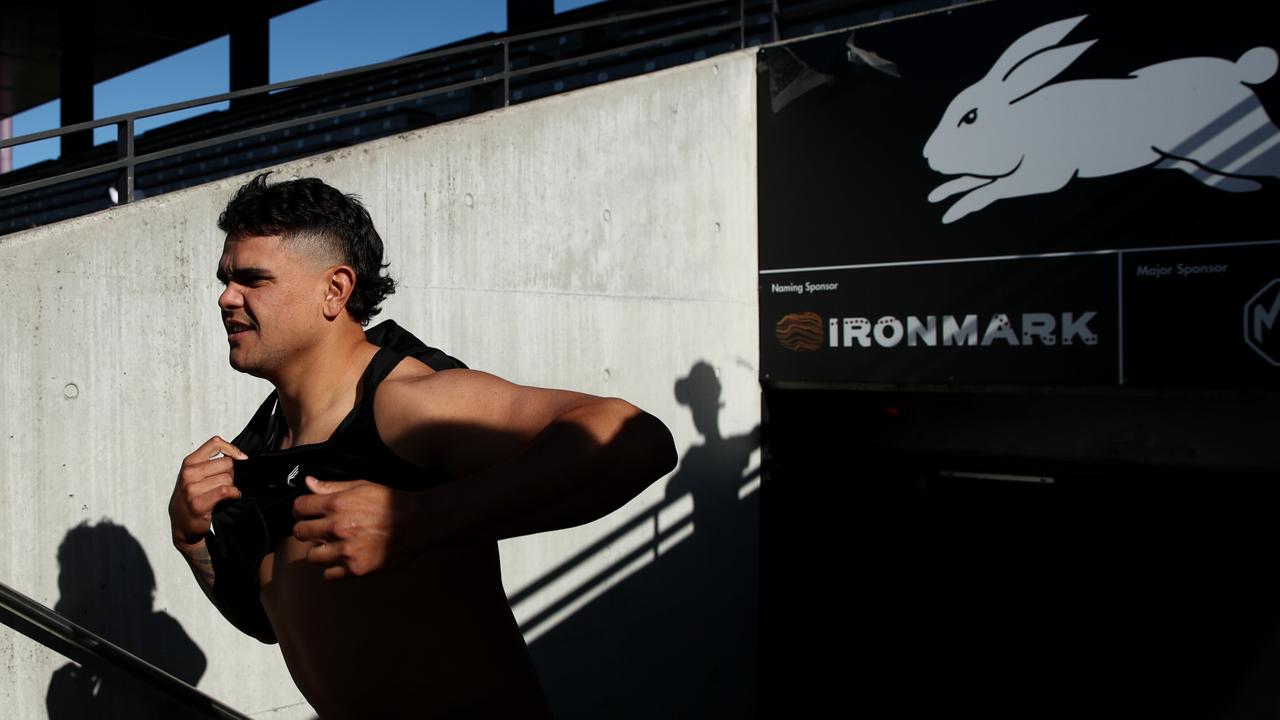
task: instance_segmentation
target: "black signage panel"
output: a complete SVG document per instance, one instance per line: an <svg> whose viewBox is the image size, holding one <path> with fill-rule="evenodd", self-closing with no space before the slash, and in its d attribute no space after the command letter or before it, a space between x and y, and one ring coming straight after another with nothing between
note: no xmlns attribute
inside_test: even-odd
<svg viewBox="0 0 1280 720"><path fill-rule="evenodd" d="M1106 292L1115 286L1116 262L1112 256L1079 256L1061 260L1025 259L968 263L960 273L950 264L899 265L887 267L805 273L801 279L767 275L761 289L761 316L768 327L762 347L762 364L770 379L823 380L844 375L865 382L988 384L1035 382L1113 384L1117 381L1117 296Z"/></svg>
<svg viewBox="0 0 1280 720"><path fill-rule="evenodd" d="M762 51L758 113L761 343L762 369L767 380L937 384L1140 385L1163 387L1280 387L1280 282L1280 199L1280 3L1232 2L1213 11L1153 2L1018 3L999 1L878 24ZM937 324L937 345L927 344L929 317Z"/></svg>
<svg viewBox="0 0 1280 720"><path fill-rule="evenodd" d="M1186 383L1186 378L1197 378L1204 386L1273 387L1280 372L1280 244L1132 252L1123 253L1124 363L1127 384L1175 387Z"/></svg>

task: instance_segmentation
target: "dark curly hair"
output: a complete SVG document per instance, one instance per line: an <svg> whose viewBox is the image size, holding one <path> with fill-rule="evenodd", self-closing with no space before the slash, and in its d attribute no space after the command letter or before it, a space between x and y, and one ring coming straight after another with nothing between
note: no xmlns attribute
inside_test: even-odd
<svg viewBox="0 0 1280 720"><path fill-rule="evenodd" d="M356 271L356 284L346 306L348 313L363 326L379 313L381 301L395 292L396 281L383 271L390 265L383 263L383 242L367 211L355 195L345 194L316 178L300 178L268 185L269 171L260 174L238 189L218 218L218 227L229 235L279 236L287 243L303 238L315 238L327 245Z"/></svg>

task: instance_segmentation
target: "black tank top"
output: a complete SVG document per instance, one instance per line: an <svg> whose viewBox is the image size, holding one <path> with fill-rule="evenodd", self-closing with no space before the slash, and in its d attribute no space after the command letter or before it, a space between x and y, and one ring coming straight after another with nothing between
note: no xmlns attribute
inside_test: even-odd
<svg viewBox="0 0 1280 720"><path fill-rule="evenodd" d="M233 442L250 456L249 460L235 462L235 483L246 494L260 489L265 482L268 487L305 487L301 481L309 474L321 479L365 479L405 490L421 490L449 481L448 475L438 468L420 468L399 457L385 445L376 427L374 415L374 396L380 384L405 357L385 346L379 348L362 374L357 403L338 425L329 439L323 442L278 449L281 439L289 429L275 393L268 398L271 409L265 423L265 437L260 449L253 451ZM300 471L291 479L287 476L296 468Z"/></svg>
<svg viewBox="0 0 1280 720"><path fill-rule="evenodd" d="M257 573L263 558L293 531L293 499L309 492L303 481L307 475L326 480L366 479L404 490L423 490L451 480L440 468L421 468L402 459L386 447L375 427L373 403L377 388L406 355L415 357L437 370L466 367L462 362L426 345L389 320L365 332L367 340L380 346L361 377L358 401L327 441L277 450L287 426L275 391L265 399L246 428L231 443L249 455L249 460L233 460L235 484L242 492L241 499L220 502L213 512L211 534L206 539L215 573L213 600L224 616L242 631L268 644L277 641L260 603Z"/></svg>

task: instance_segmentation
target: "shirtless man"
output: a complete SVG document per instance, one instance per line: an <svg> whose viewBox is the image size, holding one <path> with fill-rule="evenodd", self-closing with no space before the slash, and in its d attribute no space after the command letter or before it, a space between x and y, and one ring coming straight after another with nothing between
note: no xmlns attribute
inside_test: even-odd
<svg viewBox="0 0 1280 720"><path fill-rule="evenodd" d="M294 533L275 546L258 567L260 598L292 677L320 717L548 717L547 704L501 583L496 542L503 538L579 525L612 512L673 468L677 460L670 434L661 422L621 399L516 385L485 373L460 368L437 372L413 357L395 358L395 365L367 399L361 379L380 354L362 329L395 284L382 273L382 242L360 202L312 178L267 185L265 173L240 189L218 221L227 236L216 274L226 287L217 301L228 333L230 366L271 382L276 388L284 429L274 450L326 442L349 425L343 420L370 402L375 438L422 477L400 478L398 483L306 478L307 493L293 501ZM216 580L207 545L215 504L239 498L232 459L246 459L242 451L215 435L184 459L169 507L174 541L212 601ZM438 484L424 478L454 478Z"/></svg>

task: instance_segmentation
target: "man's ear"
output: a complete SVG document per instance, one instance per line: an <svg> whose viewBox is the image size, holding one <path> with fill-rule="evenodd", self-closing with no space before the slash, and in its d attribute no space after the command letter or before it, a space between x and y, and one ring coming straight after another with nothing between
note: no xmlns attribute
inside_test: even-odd
<svg viewBox="0 0 1280 720"><path fill-rule="evenodd" d="M356 281L356 275L354 269L347 265L339 265L330 269L323 310L326 319L333 320L342 314L354 289Z"/></svg>

